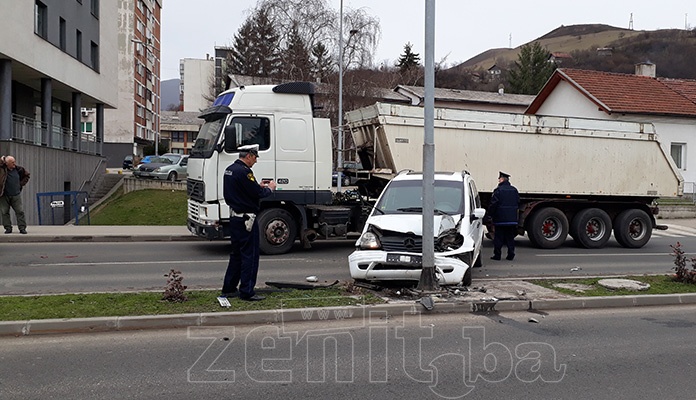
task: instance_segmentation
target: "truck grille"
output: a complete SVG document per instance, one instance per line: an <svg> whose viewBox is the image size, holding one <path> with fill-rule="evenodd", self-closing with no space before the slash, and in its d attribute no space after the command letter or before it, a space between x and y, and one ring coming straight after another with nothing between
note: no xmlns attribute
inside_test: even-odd
<svg viewBox="0 0 696 400"><path fill-rule="evenodd" d="M200 220L199 215L199 205L190 201L188 203L188 214L189 218L199 221Z"/></svg>
<svg viewBox="0 0 696 400"><path fill-rule="evenodd" d="M418 253L422 253L422 237L413 235L393 235L389 236L384 236L380 238L382 245L384 251L398 251Z"/></svg>
<svg viewBox="0 0 696 400"><path fill-rule="evenodd" d="M205 186L204 182L190 179L187 179L187 196L191 199L200 202L204 202L205 198L204 194L205 192Z"/></svg>

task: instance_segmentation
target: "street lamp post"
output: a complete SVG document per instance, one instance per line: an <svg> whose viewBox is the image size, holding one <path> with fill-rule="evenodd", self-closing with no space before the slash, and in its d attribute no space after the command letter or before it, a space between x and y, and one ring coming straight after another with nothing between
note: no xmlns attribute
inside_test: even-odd
<svg viewBox="0 0 696 400"><path fill-rule="evenodd" d="M342 181L343 153L343 125L342 121L343 107L343 102L342 98L343 92L343 19L343 0L340 1L339 22L339 87L338 110L338 143L337 166L337 192L341 192Z"/></svg>

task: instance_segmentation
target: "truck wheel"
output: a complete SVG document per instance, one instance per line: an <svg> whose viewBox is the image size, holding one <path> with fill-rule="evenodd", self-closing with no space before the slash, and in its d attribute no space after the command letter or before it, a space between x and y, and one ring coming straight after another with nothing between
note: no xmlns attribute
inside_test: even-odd
<svg viewBox="0 0 696 400"><path fill-rule="evenodd" d="M472 283L472 268L470 267L466 271L462 281L463 286L469 287Z"/></svg>
<svg viewBox="0 0 696 400"><path fill-rule="evenodd" d="M260 234L260 250L263 254L270 255L283 254L288 252L292 247L297 236L297 225L291 214L287 211L282 209L269 209L261 212L258 217L258 221Z"/></svg>
<svg viewBox="0 0 696 400"><path fill-rule="evenodd" d="M638 209L631 209L621 212L616 218L614 224L614 235L617 241L622 247L629 248L639 248L644 246L650 239L652 232L652 221L646 212Z"/></svg>
<svg viewBox="0 0 696 400"><path fill-rule="evenodd" d="M600 248L604 247L610 238L612 229L612 224L611 219L605 211L597 208L588 208L580 211L572 220L570 229L570 233L576 243L581 246L589 249L596 248Z"/></svg>
<svg viewBox="0 0 696 400"><path fill-rule="evenodd" d="M529 224L528 235L532 244L540 248L549 249L557 248L563 244L568 234L568 221L564 213L554 207L547 207L541 209L534 213Z"/></svg>

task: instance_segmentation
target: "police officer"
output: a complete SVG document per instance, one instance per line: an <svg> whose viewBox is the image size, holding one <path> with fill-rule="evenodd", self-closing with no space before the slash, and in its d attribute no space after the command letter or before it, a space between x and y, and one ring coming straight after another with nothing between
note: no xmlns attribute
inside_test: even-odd
<svg viewBox="0 0 696 400"><path fill-rule="evenodd" d="M509 183L510 174L499 171L498 186L493 192L487 212L488 216L490 216L495 227L493 242L494 246L494 255L490 258L493 260L500 260L503 243L507 246L507 260L513 260L515 256L515 244L514 239L517 233L519 198L519 194L516 188Z"/></svg>
<svg viewBox="0 0 696 400"><path fill-rule="evenodd" d="M259 229L256 216L260 209L260 199L271 195L277 186L273 180L258 183L251 169L258 159L258 145L247 145L239 147L239 158L226 169L223 179L224 198L230 209L231 250L230 257L222 289L222 297L229 297L239 296L241 300L252 301L264 300L263 296L256 295L254 289L256 282L259 264Z"/></svg>

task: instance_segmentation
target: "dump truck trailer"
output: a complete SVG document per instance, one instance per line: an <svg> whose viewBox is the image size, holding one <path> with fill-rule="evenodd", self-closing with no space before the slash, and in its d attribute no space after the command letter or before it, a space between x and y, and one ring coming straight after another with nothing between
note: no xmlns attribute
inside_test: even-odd
<svg viewBox="0 0 696 400"><path fill-rule="evenodd" d="M683 180L674 163L661 147L653 124L604 120L437 108L434 113L435 171L468 171L483 187L478 188L483 206L487 207L500 170L510 174L512 183L520 192L519 232L528 236L533 245L542 248L556 248L563 244L569 235L584 248L600 248L605 246L613 231L616 240L622 247L639 248L648 242L654 229L667 229L656 223L657 198L683 195ZM361 194L376 197L386 181L403 169L422 170L424 124L423 107L377 103L346 113L346 120L364 170L368 171L370 178L358 182Z"/></svg>

